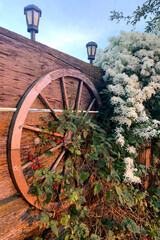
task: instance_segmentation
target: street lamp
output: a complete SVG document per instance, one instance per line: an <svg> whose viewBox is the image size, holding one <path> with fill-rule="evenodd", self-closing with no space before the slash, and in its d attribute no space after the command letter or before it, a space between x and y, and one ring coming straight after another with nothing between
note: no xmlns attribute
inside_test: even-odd
<svg viewBox="0 0 160 240"><path fill-rule="evenodd" d="M38 30L39 20L41 16L42 12L38 7L32 4L27 6L24 9L24 15L26 15L27 29L28 32L31 32L31 39L35 41L35 33L38 33Z"/></svg>
<svg viewBox="0 0 160 240"><path fill-rule="evenodd" d="M92 64L94 59L95 59L96 52L96 48L99 46L94 42L88 42L86 45L88 57L89 61L90 59L90 64Z"/></svg>

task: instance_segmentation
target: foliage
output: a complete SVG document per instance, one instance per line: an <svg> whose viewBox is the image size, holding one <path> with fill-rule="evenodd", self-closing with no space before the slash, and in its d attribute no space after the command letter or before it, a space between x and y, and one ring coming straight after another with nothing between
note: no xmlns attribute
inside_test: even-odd
<svg viewBox="0 0 160 240"><path fill-rule="evenodd" d="M160 1L158 0L146 0L142 6L138 6L136 10L131 14L133 15L123 16L125 15L121 12L118 12L114 10L112 11L111 12L110 20L112 21L115 20L118 22L123 19L128 24L130 24L134 26L143 18L147 21L146 22L147 25L145 29L147 33L152 32L156 33L159 32L160 28L160 16L159 18L160 13L159 11L160 5Z"/></svg>
<svg viewBox="0 0 160 240"><path fill-rule="evenodd" d="M103 68L104 72L104 87L102 93L103 104L97 117L96 121L84 116L82 112L78 114L70 110L61 115L59 121L53 121L44 118L45 124L44 132L41 136L41 147L49 145L56 148L59 143L66 152L62 162L52 171L46 168L44 164L35 171L33 183L34 187L34 193L44 210L41 215L40 225L41 229L51 229L53 234L52 238L62 240L118 240L142 240L149 239L158 240L160 233L160 164L159 160L160 156L159 150L160 144L159 140L160 112L158 107L160 103L160 47L160 41L159 36L136 33L128 33L122 32L120 36L110 40L110 44L103 52L99 52L95 64ZM150 168L146 169L144 165L136 162L138 154L144 144L146 148L152 147L152 155ZM148 189L143 188L147 175L151 179ZM60 134L58 138L52 137L55 133ZM48 138L46 132L53 133ZM50 158L51 151L46 151ZM50 212L46 209L55 211Z"/></svg>
<svg viewBox="0 0 160 240"><path fill-rule="evenodd" d="M144 236L154 236L154 240L158 236L159 202L158 195L160 191L156 188L152 190L152 199L148 194L141 186L133 186L124 182L123 177L125 169L125 165L122 160L123 154L121 155L119 146L115 144L114 139L108 138L107 132L92 121L89 117L85 117L81 114L77 114L70 111L64 114L59 121L48 121L48 125L47 129L54 132L58 129L60 133L68 131L72 131L72 140L67 146L67 156L64 163L65 171L59 168L52 172L48 171L44 166L35 171L33 184L36 188L35 194L39 200L42 195L46 196L41 203L45 211L41 215L40 224L40 228L47 229L51 229L56 239L92 240L109 239L145 239ZM45 210L51 202L57 202L59 207L65 202L65 208L59 209L54 213L48 212ZM58 229L64 229L59 236ZM38 180L43 178L43 182Z"/></svg>

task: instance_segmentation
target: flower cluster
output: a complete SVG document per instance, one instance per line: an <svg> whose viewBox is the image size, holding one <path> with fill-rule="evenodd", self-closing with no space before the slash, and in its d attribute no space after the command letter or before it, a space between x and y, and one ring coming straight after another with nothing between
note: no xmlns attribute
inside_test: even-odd
<svg viewBox="0 0 160 240"><path fill-rule="evenodd" d="M134 175L134 172L136 172L139 170L135 168L134 167L133 159L129 157L125 158L124 157L124 161L126 164L126 171L124 175L126 181L127 180L128 180L134 183L141 183L141 182L140 178Z"/></svg>
<svg viewBox="0 0 160 240"><path fill-rule="evenodd" d="M109 46L103 51L99 51L96 57L95 65L100 67L105 71L104 80L106 83L106 87L108 92L111 96L110 102L114 109L113 115L111 119L115 124L116 142L126 150L126 154L132 155L136 153L135 145L127 147L129 141L127 137L128 133L134 137L140 138L144 141L149 141L151 138L156 137L160 134L160 121L151 119L151 116L146 109L146 101L150 100L160 89L160 35L149 35L136 32L127 33L122 30L120 36L111 38ZM125 178L132 182L140 182L140 179L133 174L135 170L132 162L125 159L126 167Z"/></svg>

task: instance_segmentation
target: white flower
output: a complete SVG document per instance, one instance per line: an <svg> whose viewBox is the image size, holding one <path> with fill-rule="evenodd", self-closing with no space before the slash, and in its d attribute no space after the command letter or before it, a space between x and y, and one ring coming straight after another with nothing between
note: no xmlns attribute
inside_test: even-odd
<svg viewBox="0 0 160 240"><path fill-rule="evenodd" d="M116 74L114 70L110 68L106 67L106 76L110 76L108 75L113 76ZM105 69L104 68L104 70L105 70Z"/></svg>
<svg viewBox="0 0 160 240"><path fill-rule="evenodd" d="M127 97L127 102L130 103L135 104L135 98L131 97L133 98L130 97L128 99Z"/></svg>
<svg viewBox="0 0 160 240"><path fill-rule="evenodd" d="M150 99L152 95L156 93L153 87L149 86L147 86L142 89L142 93L146 96L147 99Z"/></svg>
<svg viewBox="0 0 160 240"><path fill-rule="evenodd" d="M125 130L121 127L116 127L115 132L117 133L121 133Z"/></svg>
<svg viewBox="0 0 160 240"><path fill-rule="evenodd" d="M151 77L152 82L160 82L160 76L158 75L154 76Z"/></svg>
<svg viewBox="0 0 160 240"><path fill-rule="evenodd" d="M133 161L133 159L129 157L125 158L124 159L125 164L126 162L126 166L130 168L134 166Z"/></svg>
<svg viewBox="0 0 160 240"><path fill-rule="evenodd" d="M149 124L149 118L147 116L143 116L143 115L142 113L140 117L137 117L136 122L139 123L145 123L145 122ZM145 114L147 113L143 112L141 112Z"/></svg>
<svg viewBox="0 0 160 240"><path fill-rule="evenodd" d="M135 172L138 170L135 168L134 167L133 159L129 157L128 157L124 159L124 161L126 164L126 170L124 174L125 180L125 181L129 181L133 183L141 183L141 179L138 177L134 175L134 171Z"/></svg>
<svg viewBox="0 0 160 240"><path fill-rule="evenodd" d="M120 62L122 61L117 60L119 61L115 61L115 70L119 72L122 72L124 68L124 65Z"/></svg>
<svg viewBox="0 0 160 240"><path fill-rule="evenodd" d="M125 102L122 98L114 96L111 98L111 104L113 105L117 105L119 103L120 104L124 104Z"/></svg>
<svg viewBox="0 0 160 240"><path fill-rule="evenodd" d="M160 121L156 120L152 120L145 108L147 99L148 100L160 90L160 35L156 35L143 33L133 32L127 33L122 30L120 36L110 38L110 44L102 53L102 51L97 54L96 59L97 66L101 66L105 72L104 80L105 80L111 84L107 86L112 95L111 99L111 103L114 110L112 119L115 124L116 142L122 147L124 147L126 142L131 138L125 139L125 136L135 136L147 140L160 135ZM129 158L125 158L126 166L126 171L124 175L125 179L132 182L136 182L141 183L140 178L136 177L134 173L138 170L134 168L133 159ZM136 153L136 149L132 146L128 146L125 150L129 153L132 154Z"/></svg>
<svg viewBox="0 0 160 240"><path fill-rule="evenodd" d="M155 68L157 71L160 71L160 61L156 63Z"/></svg>
<svg viewBox="0 0 160 240"><path fill-rule="evenodd" d="M114 110L115 113L118 114L123 115L121 116L125 118L123 119L128 118L128 119L132 118L136 119L138 116L136 112L136 109L133 107L127 107L124 105L120 105L122 106L115 107Z"/></svg>
<svg viewBox="0 0 160 240"><path fill-rule="evenodd" d="M144 105L141 103L137 103L139 102L135 103L135 108L136 108L138 112L140 112L144 111Z"/></svg>
<svg viewBox="0 0 160 240"><path fill-rule="evenodd" d="M130 108L130 112L129 110L127 114L126 113L127 117L136 119L138 116L135 110Z"/></svg>
<svg viewBox="0 0 160 240"><path fill-rule="evenodd" d="M154 118L153 123L154 127L157 128L160 126L160 121L159 121L155 119Z"/></svg>
<svg viewBox="0 0 160 240"><path fill-rule="evenodd" d="M153 128L152 126L147 126L149 127L143 128L143 132L142 130L138 128L137 130L136 127L133 131L133 134L137 136L138 135L140 137L144 138L146 140L150 139L157 136L158 134L158 130Z"/></svg>
<svg viewBox="0 0 160 240"><path fill-rule="evenodd" d="M121 125L125 124L126 125L129 127L131 126L132 122L129 118L122 116L116 116L118 117L113 117L112 120L119 123Z"/></svg>
<svg viewBox="0 0 160 240"><path fill-rule="evenodd" d="M125 178L124 181L128 181L132 183L141 183L141 179L138 177L134 175L134 169L127 169L124 175Z"/></svg>
<svg viewBox="0 0 160 240"><path fill-rule="evenodd" d="M124 95L124 91L123 87L119 84L115 85L108 85L108 87L109 91L110 91L119 96L122 95Z"/></svg>
<svg viewBox="0 0 160 240"><path fill-rule="evenodd" d="M117 144L118 143L123 147L125 143L125 140L123 135L119 133L117 133L116 140Z"/></svg>
<svg viewBox="0 0 160 240"><path fill-rule="evenodd" d="M129 147L126 147L127 152L129 152L131 154L135 154L136 152L136 148L132 146L127 146Z"/></svg>

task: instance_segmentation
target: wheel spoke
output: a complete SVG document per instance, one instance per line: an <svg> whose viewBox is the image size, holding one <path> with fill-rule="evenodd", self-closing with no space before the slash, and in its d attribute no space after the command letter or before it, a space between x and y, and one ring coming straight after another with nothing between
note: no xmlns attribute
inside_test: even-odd
<svg viewBox="0 0 160 240"><path fill-rule="evenodd" d="M46 108L50 109L51 113L52 116L57 120L59 120L57 116L56 115L56 114L53 109L51 105L48 101L44 96L44 94L43 96L41 92L38 96Z"/></svg>
<svg viewBox="0 0 160 240"><path fill-rule="evenodd" d="M49 132L39 128L30 126L28 125L24 125L23 128L36 132L44 133L52 136L59 137L63 137L63 135L59 133L55 132Z"/></svg>
<svg viewBox="0 0 160 240"><path fill-rule="evenodd" d="M65 164L65 163L68 158L68 152L66 152L64 158L64 163L62 171L61 175L62 173L62 176L64 176L66 167ZM62 186L62 180L61 182L58 189L58 194L62 193L61 192Z"/></svg>
<svg viewBox="0 0 160 240"><path fill-rule="evenodd" d="M62 150L62 151L58 157L52 165L49 170L49 171L53 172L56 168L60 162L66 152L66 149Z"/></svg>
<svg viewBox="0 0 160 240"><path fill-rule="evenodd" d="M65 81L64 77L61 78L62 93L63 101L64 105L64 109L68 110L69 109L69 105L68 101L66 88Z"/></svg>
<svg viewBox="0 0 160 240"><path fill-rule="evenodd" d="M96 100L96 98L94 98L88 107L85 114L83 115L86 116L87 116L94 103Z"/></svg>
<svg viewBox="0 0 160 240"><path fill-rule="evenodd" d="M79 84L78 88L77 93L75 104L75 109L77 113L79 110L79 106L81 98L83 85L83 81L80 81Z"/></svg>
<svg viewBox="0 0 160 240"><path fill-rule="evenodd" d="M34 163L30 162L28 162L22 165L22 170L23 170L28 167L32 165Z"/></svg>

